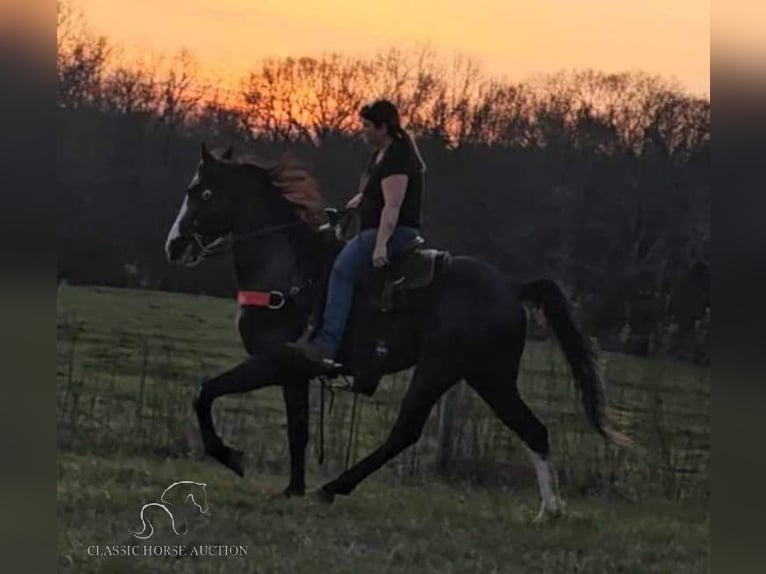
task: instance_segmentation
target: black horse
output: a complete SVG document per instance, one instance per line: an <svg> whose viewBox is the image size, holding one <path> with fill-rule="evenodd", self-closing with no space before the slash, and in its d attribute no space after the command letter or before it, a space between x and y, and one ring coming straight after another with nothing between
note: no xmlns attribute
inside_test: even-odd
<svg viewBox="0 0 766 574"><path fill-rule="evenodd" d="M283 389L287 415L291 470L285 496L305 494L305 453L308 436L308 385L316 373L285 350L285 344L300 337L322 292L336 253L344 245L331 226L322 225L325 212L317 185L306 171L286 161L269 166L258 160L233 159L230 149L218 156L208 152L203 143L201 162L188 188L182 206L168 236L165 247L168 260L192 267L227 244L232 248L240 305L237 326L249 358L238 366L202 384L194 404L206 453L243 477L243 453L224 444L214 429L211 411L213 401L220 396L276 385ZM612 443L627 444L629 439L614 429L610 421L594 349L573 320L568 299L556 283L546 279L518 284L486 262L470 257L457 256L442 268L429 286L411 292L402 307L390 316L389 339L391 344L381 372L391 373L415 365L414 375L405 394L394 426L382 446L316 491L321 499L330 503L336 495L349 495L364 478L418 440L432 407L449 388L464 379L528 448L536 471L542 499L540 516L563 511L551 460L547 429L527 406L518 392L516 379L525 342L527 317L523 301L541 307L567 358L589 422ZM355 342L371 331L362 296L355 301L339 359L345 373L357 375L369 360L369 353Z"/></svg>

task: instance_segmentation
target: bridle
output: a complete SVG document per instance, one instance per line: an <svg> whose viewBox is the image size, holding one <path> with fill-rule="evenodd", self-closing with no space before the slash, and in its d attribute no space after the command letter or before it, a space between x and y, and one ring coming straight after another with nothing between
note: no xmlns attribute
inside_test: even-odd
<svg viewBox="0 0 766 574"><path fill-rule="evenodd" d="M219 255L238 242L257 237L266 235L304 224L304 221L295 221L290 223L267 226L249 233L239 235L229 234L220 237L208 243L204 242L202 235L194 231L190 235L198 247L201 256L194 265L198 264L201 259Z"/></svg>
<svg viewBox="0 0 766 574"><path fill-rule="evenodd" d="M195 265L203 258L213 257L222 253L236 243L306 224L301 220L291 222L266 226L248 233L236 235L230 233L220 237L206 244L203 239L201 234L194 232L190 234L199 249L201 257ZM332 228L336 228L336 238L341 239L347 233L346 228L351 220L358 212L358 208L341 208L343 209L325 210L329 220L319 227L320 231Z"/></svg>

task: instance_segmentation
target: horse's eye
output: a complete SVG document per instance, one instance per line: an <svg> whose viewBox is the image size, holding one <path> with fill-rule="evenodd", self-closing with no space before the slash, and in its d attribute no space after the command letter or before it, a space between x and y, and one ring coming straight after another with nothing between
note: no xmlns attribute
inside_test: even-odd
<svg viewBox="0 0 766 574"><path fill-rule="evenodd" d="M206 201L210 199L211 198L213 194L211 190L209 189L205 189L201 194L201 198Z"/></svg>

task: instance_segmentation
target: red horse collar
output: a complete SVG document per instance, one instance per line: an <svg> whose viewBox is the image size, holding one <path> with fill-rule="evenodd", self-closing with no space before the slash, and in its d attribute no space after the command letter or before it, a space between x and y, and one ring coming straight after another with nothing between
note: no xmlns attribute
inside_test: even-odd
<svg viewBox="0 0 766 574"><path fill-rule="evenodd" d="M285 304L287 299L284 293L277 291L251 291L238 291L237 298L239 306L266 307L273 310L282 308Z"/></svg>

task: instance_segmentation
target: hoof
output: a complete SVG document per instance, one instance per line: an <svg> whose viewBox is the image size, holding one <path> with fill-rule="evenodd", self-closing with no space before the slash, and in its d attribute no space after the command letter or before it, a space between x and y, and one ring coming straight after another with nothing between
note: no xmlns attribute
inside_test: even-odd
<svg viewBox="0 0 766 574"><path fill-rule="evenodd" d="M279 493L282 498L292 498L301 497L306 495L306 488L296 488L292 486L289 486Z"/></svg>
<svg viewBox="0 0 766 574"><path fill-rule="evenodd" d="M329 490L324 487L321 487L313 491L313 497L319 502L326 505L330 505L334 502L335 494Z"/></svg>
<svg viewBox="0 0 766 574"><path fill-rule="evenodd" d="M244 467L243 462L244 456L244 452L224 446L219 448L208 450L207 454L212 457L231 470L240 477L244 477Z"/></svg>
<svg viewBox="0 0 766 574"><path fill-rule="evenodd" d="M537 525L552 523L564 517L566 513L565 510L565 505L563 501L559 501L555 508L548 508L543 504L537 516L532 520L533 524L539 524Z"/></svg>

